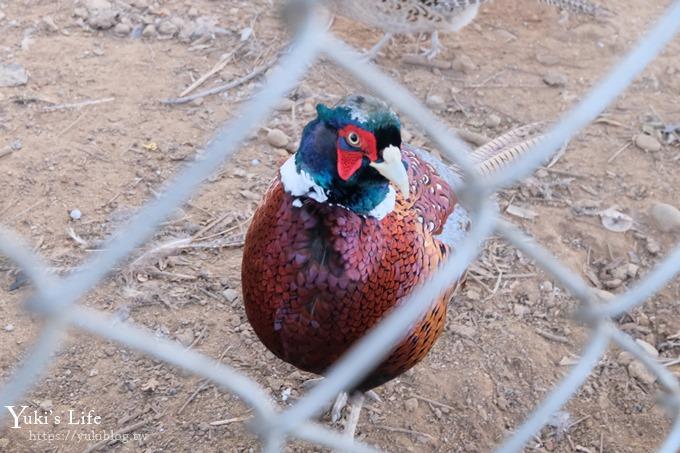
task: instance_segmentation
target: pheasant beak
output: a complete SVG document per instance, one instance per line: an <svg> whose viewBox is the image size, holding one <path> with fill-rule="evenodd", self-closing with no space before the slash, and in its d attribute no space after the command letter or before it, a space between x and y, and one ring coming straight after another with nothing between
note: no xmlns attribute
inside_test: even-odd
<svg viewBox="0 0 680 453"><path fill-rule="evenodd" d="M401 152L399 148L393 145L391 145L383 150L383 162L371 162L370 165L399 189L402 194L404 199L408 201L409 195L409 187L410 187L406 170L401 158Z"/></svg>

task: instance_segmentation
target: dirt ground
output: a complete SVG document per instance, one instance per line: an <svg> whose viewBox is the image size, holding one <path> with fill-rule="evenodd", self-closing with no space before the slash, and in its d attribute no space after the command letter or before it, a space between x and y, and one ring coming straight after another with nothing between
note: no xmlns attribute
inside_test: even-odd
<svg viewBox="0 0 680 453"><path fill-rule="evenodd" d="M233 80L275 60L289 38L268 1L113 0L116 15L98 14L76 1L0 0L0 64L18 63L27 71L28 83L0 90L0 223L17 231L62 276L96 253L98 244L146 201L155 197L185 163L194 159L219 125L232 117L265 80L260 76L222 95L211 96L183 105L163 105L160 100L176 96L225 57L226 64L198 90ZM447 329L425 362L377 391L383 402L371 402L362 413L357 436L387 451L488 451L521 422L570 368L588 337L588 330L571 318L577 302L519 252L493 237L471 270L467 289L450 304ZM240 296L241 245L248 220L286 152L268 145L268 128L284 131L293 150L317 102L330 103L361 88L340 70L323 60L311 67L307 77L272 116L267 124L172 217L137 256L146 255L120 268L81 303L145 327L161 338L170 338L230 365L260 383L284 408L296 401L308 376L277 359L260 344L246 320ZM576 137L556 164L498 195L504 216L532 234L565 263L601 289L618 294L635 284L670 250L680 235L661 231L648 213L655 201L679 205L680 150L671 125L680 123L680 43L677 39L596 122ZM582 96L643 33L670 1L602 2L618 14L607 21L570 16L532 0L499 0L482 8L477 20L457 35L442 34L447 49L437 57L444 69L409 65L401 61L401 52L415 52L415 40L398 37L377 63L435 109L447 124L493 137L519 125L557 118ZM133 426L128 441L102 445L101 450L122 452L257 451L260 446L243 422L251 412L236 398L193 376L122 346L72 330L48 370L22 402L33 410L51 409L54 415L93 410L102 422L70 430L84 435ZM578 394L530 444L528 451L631 452L653 451L669 430L669 419L657 400L660 388L615 348L611 348ZM26 312L20 303L31 293L30 285L9 291L18 278L11 265L0 260L0 374L9 377L39 332L43 320ZM680 284L675 281L643 306L616 320L622 329L656 349L665 362L680 355ZM53 452L83 451L97 439L67 440L36 438L39 433L65 436L68 426L49 424L0 429L0 451ZM380 33L339 18L332 29L356 48L369 48ZM211 246L161 255L146 252L163 242L190 237L206 238ZM635 220L626 233L607 231L597 213L612 206ZM416 145L430 146L418 129L407 123L408 137ZM652 136L652 150L642 150L632 140L644 131ZM320 451L320 447L292 442L290 451ZM104 101L93 105L65 106L87 100ZM78 221L69 217L74 209L83 215Z"/></svg>

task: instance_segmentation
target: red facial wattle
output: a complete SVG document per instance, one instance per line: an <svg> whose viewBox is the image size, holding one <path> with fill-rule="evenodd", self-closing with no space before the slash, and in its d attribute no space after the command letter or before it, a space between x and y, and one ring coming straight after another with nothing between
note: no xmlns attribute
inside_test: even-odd
<svg viewBox="0 0 680 453"><path fill-rule="evenodd" d="M370 132L353 125L349 125L339 130L339 137L337 149L337 170L340 178L346 181L357 171L361 168L363 158L367 157L371 163L377 160L377 146L375 136ZM354 147L349 144L347 137L353 133L359 137L360 143L359 147Z"/></svg>

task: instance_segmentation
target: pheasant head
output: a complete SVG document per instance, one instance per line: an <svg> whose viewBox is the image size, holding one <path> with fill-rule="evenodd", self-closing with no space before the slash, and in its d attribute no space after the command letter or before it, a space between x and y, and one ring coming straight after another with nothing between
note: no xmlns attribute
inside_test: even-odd
<svg viewBox="0 0 680 453"><path fill-rule="evenodd" d="M296 197L293 205L300 207L306 198L321 203L339 205L358 214L381 219L395 208L396 188L406 200L409 195L409 183L405 164L401 156L400 122L397 116L383 101L367 96L354 95L343 99L332 108L321 104L317 105L317 117L304 128L298 150L281 169L281 178L287 192Z"/></svg>

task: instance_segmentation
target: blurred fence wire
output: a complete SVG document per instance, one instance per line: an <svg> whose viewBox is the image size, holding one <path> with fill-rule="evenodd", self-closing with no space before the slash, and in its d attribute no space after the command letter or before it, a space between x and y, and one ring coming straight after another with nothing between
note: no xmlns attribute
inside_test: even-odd
<svg viewBox="0 0 680 453"><path fill-rule="evenodd" d="M294 7L295 35L292 47L282 58L262 89L235 118L220 129L206 147L204 157L190 165L177 175L160 197L149 203L124 227L109 239L104 251L80 267L80 271L62 279L49 275L40 259L12 232L0 228L0 255L6 256L28 275L34 286L34 292L27 305L31 310L46 315L46 322L32 350L0 391L0 406L11 405L26 393L49 364L66 328L73 326L90 333L129 346L208 379L236 395L252 408L257 418L249 427L258 434L266 452L281 451L287 439L300 439L341 450L362 452L375 451L371 446L349 439L310 420L339 392L357 382L400 340L402 332L442 293L460 276L477 255L483 240L495 232L527 255L581 301L581 318L593 331L576 365L499 448L499 452L518 452L577 391L596 366L611 342L632 354L645 365L665 391L664 402L674 419L668 436L663 440L659 451L668 453L680 450L680 382L609 319L640 305L680 273L680 246L631 290L607 302L600 300L587 283L531 238L498 217L490 200L492 193L531 173L566 141L600 114L662 50L680 29L680 0L676 0L636 47L597 84L584 99L568 112L526 156L490 180L478 175L466 154L469 148L410 93L329 32L314 0L290 0L286 8ZM421 127L445 155L462 169L465 181L460 194L472 212L474 221L469 240L450 258L432 278L414 291L407 301L385 319L333 366L324 380L293 406L284 410L275 406L264 389L253 380L234 369L173 342L159 339L143 328L116 320L98 311L77 305L77 301L91 290L120 262L125 259L220 166L229 159L251 132L263 124L282 98L302 79L310 66L321 55L348 71L355 78ZM0 412L0 422L4 422L5 412Z"/></svg>

